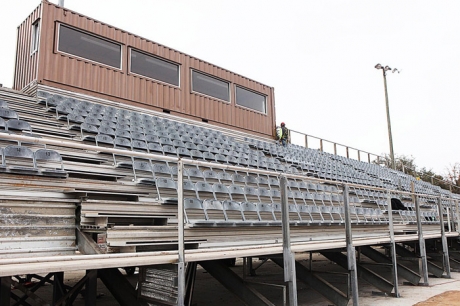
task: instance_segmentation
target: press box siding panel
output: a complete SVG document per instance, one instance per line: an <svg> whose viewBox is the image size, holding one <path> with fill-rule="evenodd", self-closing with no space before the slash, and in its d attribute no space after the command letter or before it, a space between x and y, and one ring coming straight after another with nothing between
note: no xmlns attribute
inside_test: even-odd
<svg viewBox="0 0 460 306"><path fill-rule="evenodd" d="M40 4L20 25L17 30L17 36L16 57L14 78L13 85L13 89L25 89L32 83L37 80L37 74L39 55L39 49L35 52L32 53L32 39L33 26L37 21L39 24L39 33L40 35L39 40L41 40L41 26L42 4Z"/></svg>
<svg viewBox="0 0 460 306"><path fill-rule="evenodd" d="M272 136L275 121L273 88L254 81L222 68L127 32L47 2L42 2L42 40L40 46L37 82L44 85L82 93L109 100L159 111L168 110L175 115L192 117L200 121L205 118L209 123L245 131L262 136ZM59 27L60 24L94 35L121 45L122 53L121 70L69 54L59 52L57 48ZM173 85L133 73L129 71L130 48L152 55L179 65L179 86ZM230 103L191 91L191 74L192 69L229 83L230 93ZM235 84L262 94L266 96L267 110L266 115L235 104ZM20 83L15 88L21 90L26 84Z"/></svg>

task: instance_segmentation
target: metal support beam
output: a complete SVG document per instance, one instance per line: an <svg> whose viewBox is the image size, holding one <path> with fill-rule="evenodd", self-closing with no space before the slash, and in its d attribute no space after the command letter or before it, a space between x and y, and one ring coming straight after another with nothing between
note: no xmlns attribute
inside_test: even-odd
<svg viewBox="0 0 460 306"><path fill-rule="evenodd" d="M252 306L263 305L263 306L270 305L275 305L269 301L265 298L261 296L258 292L251 288L247 286L242 279L224 264L218 260L212 261L204 261L199 263L205 270L231 292L237 296L242 302Z"/></svg>
<svg viewBox="0 0 460 306"><path fill-rule="evenodd" d="M11 284L11 277L1 277L0 280L0 305L10 305Z"/></svg>
<svg viewBox="0 0 460 306"><path fill-rule="evenodd" d="M135 306L146 305L146 303L137 300L137 295L136 291L129 282L122 274L118 269L114 268L110 268L108 269L104 269L98 270L98 275L99 277L106 287L121 306Z"/></svg>
<svg viewBox="0 0 460 306"><path fill-rule="evenodd" d="M184 300L184 305L188 306L192 306L193 294L196 276L197 264L196 262L190 262L187 264L186 273L186 292Z"/></svg>
<svg viewBox="0 0 460 306"><path fill-rule="evenodd" d="M177 306L184 306L184 301L186 293L185 290L185 257L184 234L184 206L183 183L183 175L184 165L182 159L179 159L178 164L178 181L177 185L178 195L178 301Z"/></svg>
<svg viewBox="0 0 460 306"><path fill-rule="evenodd" d="M367 282L381 291L386 293L391 294L394 287L392 283L387 280L369 269L363 266L358 264L357 267L357 272L360 277ZM343 268L346 269L348 268L347 263L347 257L343 254L339 252L321 252L322 255L328 259L336 263Z"/></svg>
<svg viewBox="0 0 460 306"><path fill-rule="evenodd" d="M391 203L391 197L390 193L387 193L387 201L389 225L390 243L390 254L392 262L392 271L394 290L395 297L400 297L399 291L398 276L397 268L396 247L394 235L394 232L393 215Z"/></svg>
<svg viewBox="0 0 460 306"><path fill-rule="evenodd" d="M362 254L374 261L379 263L383 263L392 264L392 260L387 257L383 254L375 250L369 246L361 246L360 249ZM421 276L407 267L398 263L397 266L397 271L398 275L402 277L414 285L418 285L421 278Z"/></svg>
<svg viewBox="0 0 460 306"><path fill-rule="evenodd" d="M349 186L345 183L343 192L344 198L345 222L346 245L347 247L347 269L350 275L352 292L353 306L359 306L358 293L358 279L356 265L356 258L355 249L353 245L351 222L349 202Z"/></svg>
<svg viewBox="0 0 460 306"><path fill-rule="evenodd" d="M284 280L287 284L289 292L289 306L297 306L297 289L296 280L295 259L294 255L291 249L290 236L289 213L288 203L287 188L287 179L285 176L281 176L280 181L281 196L282 218L283 244Z"/></svg>
<svg viewBox="0 0 460 306"><path fill-rule="evenodd" d="M82 254L89 255L100 254L102 253L94 240L89 237L89 235L81 231L79 227L77 227L76 232L77 243L78 249Z"/></svg>
<svg viewBox="0 0 460 306"><path fill-rule="evenodd" d="M328 300L337 306L347 306L349 299L346 294L345 294L328 282L320 277L314 274L300 263L296 261L295 265L297 278L305 283L314 290L318 292ZM283 261L279 258L274 257L270 259L275 263L281 267L283 267Z"/></svg>
<svg viewBox="0 0 460 306"><path fill-rule="evenodd" d="M427 261L427 266L429 273L430 273L437 277L442 277L444 273L444 272L443 268L437 265L430 261ZM397 244L396 248L397 254L398 254L403 257L410 258L420 258L417 254Z"/></svg>
<svg viewBox="0 0 460 306"><path fill-rule="evenodd" d="M447 240L445 233L444 222L443 216L442 201L441 197L439 197L438 200L438 208L440 221L441 239L442 243L443 261L443 267L447 278L451 278L450 269L449 254Z"/></svg>
<svg viewBox="0 0 460 306"><path fill-rule="evenodd" d="M419 241L420 254L421 258L423 283L424 285L428 285L429 284L428 275L428 268L426 252L425 241L423 235L423 231L421 221L421 217L422 219L420 208L418 196L414 196L417 220L417 229ZM412 181L412 191L413 195L415 190L414 184Z"/></svg>
<svg viewBox="0 0 460 306"><path fill-rule="evenodd" d="M85 284L85 292L84 296L85 300L85 305L96 305L97 291L97 273L95 273L90 270L89 270L87 271L86 272L87 278Z"/></svg>
<svg viewBox="0 0 460 306"><path fill-rule="evenodd" d="M64 272L55 272L53 278L54 279L53 284L53 305L55 305L57 301L58 301L65 295L64 280Z"/></svg>

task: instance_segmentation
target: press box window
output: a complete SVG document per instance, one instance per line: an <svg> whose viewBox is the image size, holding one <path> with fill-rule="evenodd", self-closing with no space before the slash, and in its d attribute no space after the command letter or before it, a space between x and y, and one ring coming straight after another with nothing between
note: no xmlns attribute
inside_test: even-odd
<svg viewBox="0 0 460 306"><path fill-rule="evenodd" d="M70 54L97 62L120 69L121 67L121 45L92 35L90 35L60 24L58 46L58 51L64 52Z"/></svg>
<svg viewBox="0 0 460 306"><path fill-rule="evenodd" d="M131 49L131 60L130 71L137 74L154 79L177 86L179 86L179 65L160 59L156 57L145 54Z"/></svg>
<svg viewBox="0 0 460 306"><path fill-rule="evenodd" d="M246 107L265 114L266 112L266 96L243 88L236 86L236 104L241 106Z"/></svg>
<svg viewBox="0 0 460 306"><path fill-rule="evenodd" d="M229 83L206 75L192 70L192 91L200 93L209 96L222 100L229 102L230 100L229 87Z"/></svg>
<svg viewBox="0 0 460 306"><path fill-rule="evenodd" d="M36 21L32 26L32 30L31 49L31 54L32 54L38 50L39 40L40 31L39 30L39 21Z"/></svg>

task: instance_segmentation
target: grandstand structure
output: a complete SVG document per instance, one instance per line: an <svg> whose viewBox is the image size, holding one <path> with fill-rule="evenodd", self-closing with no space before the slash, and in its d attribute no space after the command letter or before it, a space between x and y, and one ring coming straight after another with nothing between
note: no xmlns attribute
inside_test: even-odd
<svg viewBox="0 0 460 306"><path fill-rule="evenodd" d="M358 276L385 294L398 296L398 280L403 279L413 285L429 284L429 276L450 277L451 270L459 268L459 255L448 248L457 246L459 212L457 195L397 171L377 165L295 145L279 146L271 137L275 121L273 88L44 1L19 28L14 89L0 88L0 202L1 223L0 240L0 305L9 305L12 300L20 305L26 301L45 302L34 292L45 283L53 283L52 305L70 305L84 287L86 305L94 305L96 297L95 279L99 277L121 305L192 305L195 270L198 263L247 305L274 305L227 267L221 259L243 258L251 271L253 257L270 259L282 267L291 305L297 305L296 281L305 282L335 305L359 304ZM303 252L320 253L346 270L350 281L348 292L342 292L295 259L294 254ZM388 279L358 261L356 251L373 261L391 267L392 278ZM64 272L86 269L86 276L71 289L64 285ZM139 267L139 286L133 289L117 268L132 272L133 267ZM135 70L134 54L145 61L146 70ZM40 280L34 288L27 289L23 282L32 278ZM22 297L11 291L11 284L23 292ZM391 205L396 198L400 205Z"/></svg>

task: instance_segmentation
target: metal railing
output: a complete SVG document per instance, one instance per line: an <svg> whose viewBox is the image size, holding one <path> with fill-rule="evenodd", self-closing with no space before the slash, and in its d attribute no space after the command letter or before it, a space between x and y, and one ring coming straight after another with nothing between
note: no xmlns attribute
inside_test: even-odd
<svg viewBox="0 0 460 306"><path fill-rule="evenodd" d="M375 190L387 193L388 218L386 223L390 232L390 241L394 246L393 210L391 206L391 194L395 193L412 196L415 204L415 214L417 226L417 231L421 248L421 256L424 263L423 270L424 281L428 282L426 263L426 255L424 247L423 228L423 215L420 209L420 197L426 197L437 198L438 218L434 224L439 224L441 229L440 234L443 246L443 258L446 271L448 271L448 253L445 229L444 215L448 217L449 229L458 230L458 201L429 195L416 194L412 192L406 192L338 182L304 176L296 174L282 173L258 169L251 169L251 173L265 174L280 177L283 242L282 246L284 257L284 269L285 280L288 284L290 305L296 305L296 289L295 268L295 259L293 255L295 251L291 248L292 244L289 233L290 224L289 215L289 204L287 186L287 179L302 179L314 182L329 183L342 186L344 221L341 225L345 227L345 239L347 252L349 257L348 264L348 270L351 276L351 282L353 297L353 305L358 305L357 273L354 241L352 237L352 225L351 214L350 187ZM185 294L185 271L184 266L187 261L185 257L185 241L184 237L185 221L185 216L183 189L183 173L185 165L193 165L216 168L224 170L247 171L248 168L237 166L186 159L133 151L122 150L48 138L38 138L9 134L3 134L2 139L13 140L36 144L44 144L117 154L134 157L139 157L177 162L178 166L178 205L177 209L178 219L178 244L177 263L179 268L178 273L178 305L183 305L183 298ZM393 266L397 267L395 261ZM442 204L447 201L446 205Z"/></svg>
<svg viewBox="0 0 460 306"><path fill-rule="evenodd" d="M319 150L319 151L362 161L369 163L375 163L381 165L386 158L385 156L380 155L329 140L294 130L289 130L289 138L292 144L303 146L306 148L315 149ZM448 186L450 191L456 193L460 193L460 187L443 179L440 179L434 176L430 176L430 184L441 187ZM412 176L418 178L416 169L415 169L402 165L402 172ZM412 173L408 173L405 169L409 169Z"/></svg>

